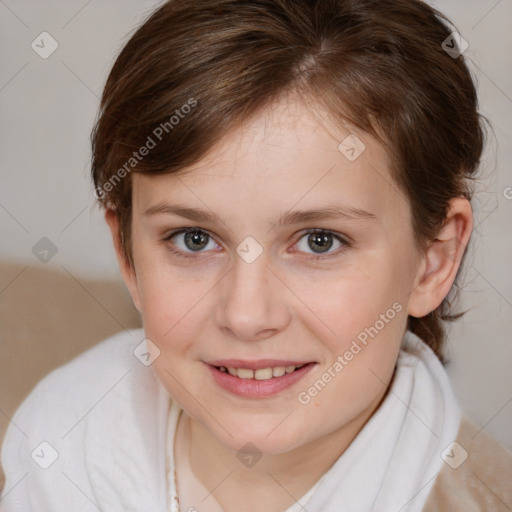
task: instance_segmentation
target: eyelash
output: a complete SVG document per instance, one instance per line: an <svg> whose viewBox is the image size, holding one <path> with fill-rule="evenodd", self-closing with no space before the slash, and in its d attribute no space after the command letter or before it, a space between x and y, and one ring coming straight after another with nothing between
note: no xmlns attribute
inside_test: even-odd
<svg viewBox="0 0 512 512"><path fill-rule="evenodd" d="M331 231L320 228L314 228L304 231L302 234L294 245L307 235L315 233L328 234L340 242L343 245L334 252L324 254L320 253L315 255L311 254L307 257L315 261L337 256L339 255L352 245L348 240ZM214 237L207 231L199 228L191 227L177 229L169 234L161 241L165 243L170 241L175 236L179 234L199 231L208 235L210 239L214 240ZM168 250L179 257L186 259L197 258L197 256L201 251L194 253L190 253L175 249L167 245Z"/></svg>

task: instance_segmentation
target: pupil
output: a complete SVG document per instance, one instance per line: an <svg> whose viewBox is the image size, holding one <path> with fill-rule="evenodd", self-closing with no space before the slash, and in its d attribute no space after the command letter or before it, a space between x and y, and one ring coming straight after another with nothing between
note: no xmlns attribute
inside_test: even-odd
<svg viewBox="0 0 512 512"><path fill-rule="evenodd" d="M199 231L189 232L185 234L185 242L190 249L195 251L203 248L207 245L208 241L208 235ZM187 243L191 242L192 247Z"/></svg>
<svg viewBox="0 0 512 512"><path fill-rule="evenodd" d="M311 233L307 241L315 245L321 250L316 252L324 252L330 249L332 245L331 235L327 233ZM316 249L312 245L311 246L312 249Z"/></svg>

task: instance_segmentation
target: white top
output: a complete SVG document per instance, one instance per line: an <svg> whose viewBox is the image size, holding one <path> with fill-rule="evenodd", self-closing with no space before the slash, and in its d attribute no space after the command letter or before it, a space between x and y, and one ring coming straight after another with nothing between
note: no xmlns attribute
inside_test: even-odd
<svg viewBox="0 0 512 512"><path fill-rule="evenodd" d="M13 416L6 433L2 447L1 460L6 479L0 502L0 512L68 512L72 510L84 512L169 512L168 497L172 487L168 481L168 434L170 397L151 369L133 355L145 352L144 331L139 329L120 333L100 343L49 374L38 383ZM385 511L420 512L443 464L442 453L456 439L461 415L443 367L430 348L409 331L404 338L397 362L395 375L386 398L345 451L321 479L307 501L307 512L380 512Z"/></svg>

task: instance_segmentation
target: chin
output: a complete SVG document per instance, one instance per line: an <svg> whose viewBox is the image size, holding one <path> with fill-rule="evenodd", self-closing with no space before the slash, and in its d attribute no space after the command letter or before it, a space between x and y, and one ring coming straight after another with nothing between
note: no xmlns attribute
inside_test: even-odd
<svg viewBox="0 0 512 512"><path fill-rule="evenodd" d="M217 441L237 453L245 450L263 454L276 455L288 452L303 444L305 437L303 432L296 430L292 424L285 425L281 424L283 418L279 418L274 421L251 422L245 415L245 419L233 418L232 421L226 421L221 424L227 430L225 430L216 423L214 424L210 421L202 424Z"/></svg>

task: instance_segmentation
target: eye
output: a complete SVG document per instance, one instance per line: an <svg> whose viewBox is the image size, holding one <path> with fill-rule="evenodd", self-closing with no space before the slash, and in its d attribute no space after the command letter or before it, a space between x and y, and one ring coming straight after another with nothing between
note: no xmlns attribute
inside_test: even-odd
<svg viewBox="0 0 512 512"><path fill-rule="evenodd" d="M296 245L300 251L307 252L309 248L318 256L325 254L328 256L335 255L350 245L348 242L339 236L329 231L321 229L313 229L307 231L301 238ZM328 252L333 246L339 250Z"/></svg>
<svg viewBox="0 0 512 512"><path fill-rule="evenodd" d="M172 232L163 239L163 243L168 243L167 248L172 252L180 257L187 258L195 257L195 253L200 253L215 249L219 247L209 233L199 228L191 227L186 227ZM350 246L349 242L341 237L327 230L321 229L312 229L305 232L295 245L300 252L304 252L315 255L318 258L335 256L346 248ZM333 247L338 250L330 251Z"/></svg>
<svg viewBox="0 0 512 512"><path fill-rule="evenodd" d="M193 257L193 253L204 252L203 249L215 249L217 246L212 237L206 232L198 228L183 228L169 234L169 235L165 237L164 242L170 242L179 249L177 250L171 247L168 248L173 252L184 257Z"/></svg>

